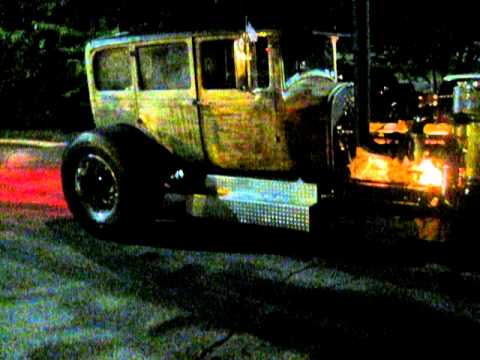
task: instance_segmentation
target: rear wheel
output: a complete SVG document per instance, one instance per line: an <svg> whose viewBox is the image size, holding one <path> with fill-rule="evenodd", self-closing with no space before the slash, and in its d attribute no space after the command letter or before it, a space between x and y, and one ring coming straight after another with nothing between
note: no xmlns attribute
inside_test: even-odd
<svg viewBox="0 0 480 360"><path fill-rule="evenodd" d="M113 216L118 206L120 195L119 181L117 178L120 174L114 170L110 160L105 158L98 154L93 153L89 153L78 159L78 163L74 175L74 195L88 216L90 218L97 223L103 223Z"/></svg>
<svg viewBox="0 0 480 360"><path fill-rule="evenodd" d="M163 174L168 174L168 162L159 158L153 163L149 156L159 155L148 148L145 141L135 142L135 136L128 136L128 146L124 141L125 131L102 132L85 133L75 140L65 151L62 165L62 182L64 194L70 209L74 216L88 231L101 238L111 238L116 235L134 231L138 231L138 227L152 221L156 209L162 208L165 189L165 181Z"/></svg>

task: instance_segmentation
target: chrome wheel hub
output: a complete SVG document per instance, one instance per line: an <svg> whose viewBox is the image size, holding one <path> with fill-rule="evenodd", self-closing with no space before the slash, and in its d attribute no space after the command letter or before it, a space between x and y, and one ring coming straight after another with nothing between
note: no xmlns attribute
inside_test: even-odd
<svg viewBox="0 0 480 360"><path fill-rule="evenodd" d="M110 217L118 205L119 193L118 181L112 168L102 157L94 154L89 154L81 159L75 173L75 191L80 201L89 214L91 218L97 222L103 222Z"/></svg>

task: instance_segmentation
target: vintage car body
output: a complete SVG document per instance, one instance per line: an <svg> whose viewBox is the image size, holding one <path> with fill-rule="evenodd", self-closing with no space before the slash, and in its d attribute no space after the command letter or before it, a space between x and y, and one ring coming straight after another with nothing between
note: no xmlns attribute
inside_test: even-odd
<svg viewBox="0 0 480 360"><path fill-rule="evenodd" d="M182 192L186 197L186 210L193 215L221 217L238 221L306 230L310 229L311 211L323 194L332 195L335 174L347 171L348 147L339 145L339 137L352 136L351 131L342 131L341 120L352 107L352 84L339 84L315 71L298 74L286 84L279 32L267 30L253 34L228 32L165 34L142 36L124 36L94 40L86 46L86 70L92 110L97 130L82 134L66 149L62 170L65 196L75 217L93 232L106 234L133 220L147 217L138 199L144 196L158 199L157 207L161 208L169 194ZM142 209L143 215L133 214L131 208Z"/></svg>
<svg viewBox="0 0 480 360"><path fill-rule="evenodd" d="M331 79L322 82L324 89L312 86L290 86L291 90L285 89L281 58L279 53L277 32L258 32L258 41L252 55L246 55L238 51L239 33L170 34L91 41L86 50L88 80L93 114L98 128L123 122L142 128L171 152L189 161L206 164L222 169L287 173L297 168L300 162L311 162L304 168L327 167L330 160L325 152L325 144L317 144L319 135L312 126L330 126L328 115L324 120L324 124L299 124L300 112L321 105L330 91L337 85ZM183 66L181 76L186 78L186 83L167 89L142 88L142 68L148 61L139 61L140 57L156 46L177 47L178 54L168 54L175 59L174 64ZM129 78L124 89L98 89L94 75L106 61L102 57L105 52L114 52L125 58L116 61L118 68L130 69ZM231 64L222 64L222 68L216 72L227 70L230 74L219 80L205 75L217 55L215 46L232 46ZM320 152L307 154L294 150L301 144L306 149L316 149ZM254 56L256 63L244 61L241 56ZM257 85L259 73L263 84ZM212 47L211 53L204 55L203 50L209 51ZM300 138L301 143L293 143ZM212 81L221 81L217 85Z"/></svg>
<svg viewBox="0 0 480 360"><path fill-rule="evenodd" d="M416 135L409 121L407 128L396 126L388 134L373 124L370 130L376 140L376 148L384 148L379 154L357 142L354 111L353 84L339 82L319 71L303 71L286 80L281 33L265 29L254 34L237 32L163 34L143 36L124 36L94 40L86 46L86 69L92 110L97 129L80 135L66 149L62 166L62 175L65 197L75 217L88 229L102 237L123 229L132 222L148 220L155 209L164 208L171 194L181 194L185 201L185 210L195 216L207 216L247 223L276 226L306 231L312 231L312 221L319 209L327 214L331 209L321 204L324 199L371 199L377 191L380 201L402 204L424 205L430 209L453 204L452 190L462 186L456 161L448 157L435 157L425 144L438 138L437 128ZM451 133L443 134L440 142L450 143Z"/></svg>

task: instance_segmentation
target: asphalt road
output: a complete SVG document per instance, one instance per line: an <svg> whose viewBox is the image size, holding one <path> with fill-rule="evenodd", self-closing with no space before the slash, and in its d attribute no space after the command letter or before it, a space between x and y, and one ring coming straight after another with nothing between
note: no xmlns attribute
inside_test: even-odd
<svg viewBox="0 0 480 360"><path fill-rule="evenodd" d="M0 154L0 359L289 359L324 358L330 353L338 355L352 351L378 352L388 357L403 352L414 354L422 349L431 354L452 348L460 358L461 352L476 348L480 333L480 273L475 261L466 262L445 243L420 241L414 236L419 233L413 222L397 218L361 217L340 219L328 236L315 238L293 232L185 219L161 220L131 238L119 238L116 243L99 241L82 230L72 218L63 200L58 167L61 149L2 144ZM382 350L387 345L390 352Z"/></svg>

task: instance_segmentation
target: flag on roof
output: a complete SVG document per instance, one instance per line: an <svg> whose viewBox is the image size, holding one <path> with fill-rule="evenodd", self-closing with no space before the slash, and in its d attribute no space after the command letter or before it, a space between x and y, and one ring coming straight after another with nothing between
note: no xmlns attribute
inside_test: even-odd
<svg viewBox="0 0 480 360"><path fill-rule="evenodd" d="M246 25L246 32L248 36L250 41L252 42L256 42L258 38L257 34L255 30L251 24L249 23L251 22L247 22Z"/></svg>

